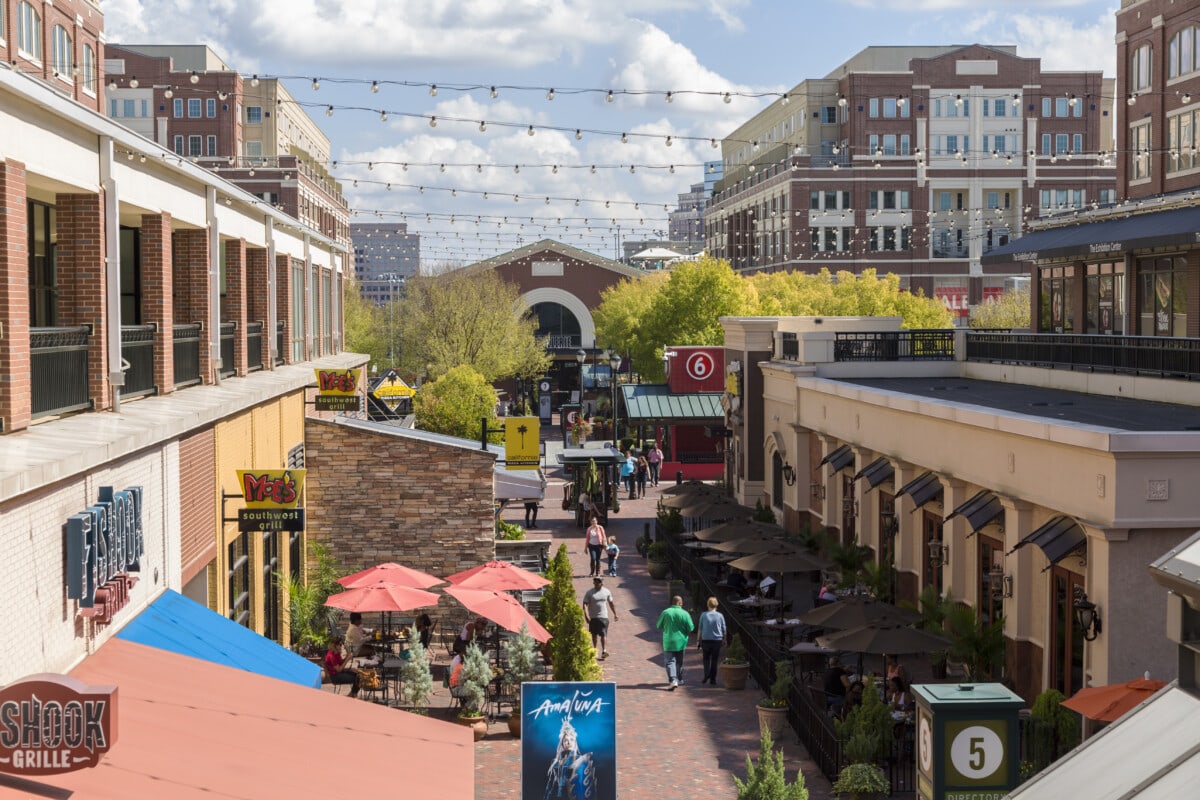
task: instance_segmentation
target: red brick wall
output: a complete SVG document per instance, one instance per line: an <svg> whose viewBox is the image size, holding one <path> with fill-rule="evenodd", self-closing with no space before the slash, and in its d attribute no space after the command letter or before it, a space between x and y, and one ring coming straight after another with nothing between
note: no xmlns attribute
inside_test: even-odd
<svg viewBox="0 0 1200 800"><path fill-rule="evenodd" d="M25 167L22 163L10 159L0 163L0 425L5 433L29 427L31 413L30 386L28 225Z"/></svg>
<svg viewBox="0 0 1200 800"><path fill-rule="evenodd" d="M174 294L175 322L182 324L202 323L202 342L200 350L200 372L202 383L213 383L211 347L209 343L212 333L209 329L210 298L208 281L209 253L207 230L176 231L173 237Z"/></svg>
<svg viewBox="0 0 1200 800"><path fill-rule="evenodd" d="M186 583L206 567L216 555L216 513L212 495L215 475L215 439L213 429L209 428L179 441L180 499L180 528L182 580Z"/></svg>
<svg viewBox="0 0 1200 800"><path fill-rule="evenodd" d="M522 294L537 288L556 288L575 296L591 310L599 306L601 293L626 277L623 273L576 259L558 251L546 249L498 266L494 269L505 281L517 285ZM563 266L563 274L556 276L533 276L532 263L542 261L560 261Z"/></svg>
<svg viewBox="0 0 1200 800"><path fill-rule="evenodd" d="M282 356L285 364L293 363L291 342L293 327L292 310L290 297L292 280L291 265L291 258L285 255L276 255L276 296L277 322L283 322L283 351Z"/></svg>
<svg viewBox="0 0 1200 800"><path fill-rule="evenodd" d="M56 268L58 291L57 316L60 326L89 324L93 327L88 349L89 394L97 411L111 407L106 343L107 333L107 314L105 276L104 195L100 192L95 194L58 195L55 202L57 235Z"/></svg>
<svg viewBox="0 0 1200 800"><path fill-rule="evenodd" d="M143 215L141 221L140 235L142 282L142 320L158 325L154 346L154 381L160 395L174 392L173 326L175 315L173 299L173 252L170 213L164 213Z"/></svg>
<svg viewBox="0 0 1200 800"><path fill-rule="evenodd" d="M269 349L274 339L274 331L268 329L268 250L256 248L246 248L246 315L248 321L258 321L263 323L262 352L261 359L265 368L270 368Z"/></svg>
<svg viewBox="0 0 1200 800"><path fill-rule="evenodd" d="M244 376L248 373L246 343L247 304L246 289L246 257L247 251L244 239L225 241L226 291L221 310L221 319L225 322L234 322L236 326L234 340L234 368L238 376ZM227 370L232 365L224 365Z"/></svg>
<svg viewBox="0 0 1200 800"><path fill-rule="evenodd" d="M2 0L5 7L4 26L0 28L0 36L6 39L5 45L0 47L0 54L24 73L40 77L58 92L91 109L101 110L103 101L103 44L98 40L103 27L103 17L96 5L78 0L58 0L53 4L38 2L32 3L41 17L42 56L40 61L31 61L22 56L17 48L16 11L17 3L10 0ZM53 28L60 24L67 32L71 40L70 63L82 73L76 76L69 72L60 77L55 74L52 53ZM84 45L91 45L95 55L96 83L88 87L92 94L85 93L82 72ZM76 25L77 14L81 24Z"/></svg>

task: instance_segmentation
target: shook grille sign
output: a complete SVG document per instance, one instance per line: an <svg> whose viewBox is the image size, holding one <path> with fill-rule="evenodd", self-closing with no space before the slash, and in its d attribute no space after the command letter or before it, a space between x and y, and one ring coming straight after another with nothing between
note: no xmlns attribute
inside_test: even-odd
<svg viewBox="0 0 1200 800"><path fill-rule="evenodd" d="M101 758L113 745L117 735L117 686L91 686L69 676L45 673L33 675L8 685L0 693L0 772L23 776L52 775L96 766Z"/></svg>

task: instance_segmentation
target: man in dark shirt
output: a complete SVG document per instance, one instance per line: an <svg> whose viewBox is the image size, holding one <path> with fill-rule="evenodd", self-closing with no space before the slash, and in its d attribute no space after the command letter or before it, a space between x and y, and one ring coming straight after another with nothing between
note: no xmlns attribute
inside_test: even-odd
<svg viewBox="0 0 1200 800"><path fill-rule="evenodd" d="M829 666L824 675L823 684L828 708L836 710L844 703L850 683L849 674L841 665L839 659L835 656L829 660Z"/></svg>

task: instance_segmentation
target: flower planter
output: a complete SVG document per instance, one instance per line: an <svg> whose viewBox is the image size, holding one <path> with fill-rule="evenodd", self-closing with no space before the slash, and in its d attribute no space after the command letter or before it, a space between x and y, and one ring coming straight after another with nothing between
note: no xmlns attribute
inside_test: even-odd
<svg viewBox="0 0 1200 800"><path fill-rule="evenodd" d="M666 578L670 571L670 561L661 561L647 560L647 567L650 577L654 579L662 579Z"/></svg>
<svg viewBox="0 0 1200 800"><path fill-rule="evenodd" d="M474 741L479 742L487 736L488 728L486 717L482 715L470 716L465 716L461 714L457 718L458 723L472 729L474 734Z"/></svg>
<svg viewBox="0 0 1200 800"><path fill-rule="evenodd" d="M718 667L719 674L723 687L730 690L744 690L747 680L749 667L747 663L721 663Z"/></svg>
<svg viewBox="0 0 1200 800"><path fill-rule="evenodd" d="M788 707L772 707L756 706L760 725L760 731L769 731L773 741L780 741L788 722L787 717Z"/></svg>
<svg viewBox="0 0 1200 800"><path fill-rule="evenodd" d="M510 733L514 738L521 738L521 713L519 708L514 708L507 720L507 726Z"/></svg>

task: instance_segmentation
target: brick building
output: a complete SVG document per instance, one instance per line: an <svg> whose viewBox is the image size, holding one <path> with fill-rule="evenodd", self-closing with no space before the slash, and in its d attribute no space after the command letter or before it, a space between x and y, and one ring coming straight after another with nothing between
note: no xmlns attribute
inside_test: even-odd
<svg viewBox="0 0 1200 800"><path fill-rule="evenodd" d="M1005 278L1024 271L981 264L983 255L1021 233L1036 217L1113 201L1116 187L1114 167L1110 166L1112 90L1100 73L1042 71L1039 59L1019 57L1013 47L970 46L938 47L868 47L822 78L804 80L722 141L723 176L704 216L707 251L743 270L860 271L867 268L899 274L904 288L940 298L964 320L969 307L1003 291Z"/></svg>
<svg viewBox="0 0 1200 800"><path fill-rule="evenodd" d="M103 37L103 13L98 2L87 0L67 0L51 3L22 0L0 0L0 61L25 74L40 78L56 92L94 110L99 110L102 96L104 46Z"/></svg>

